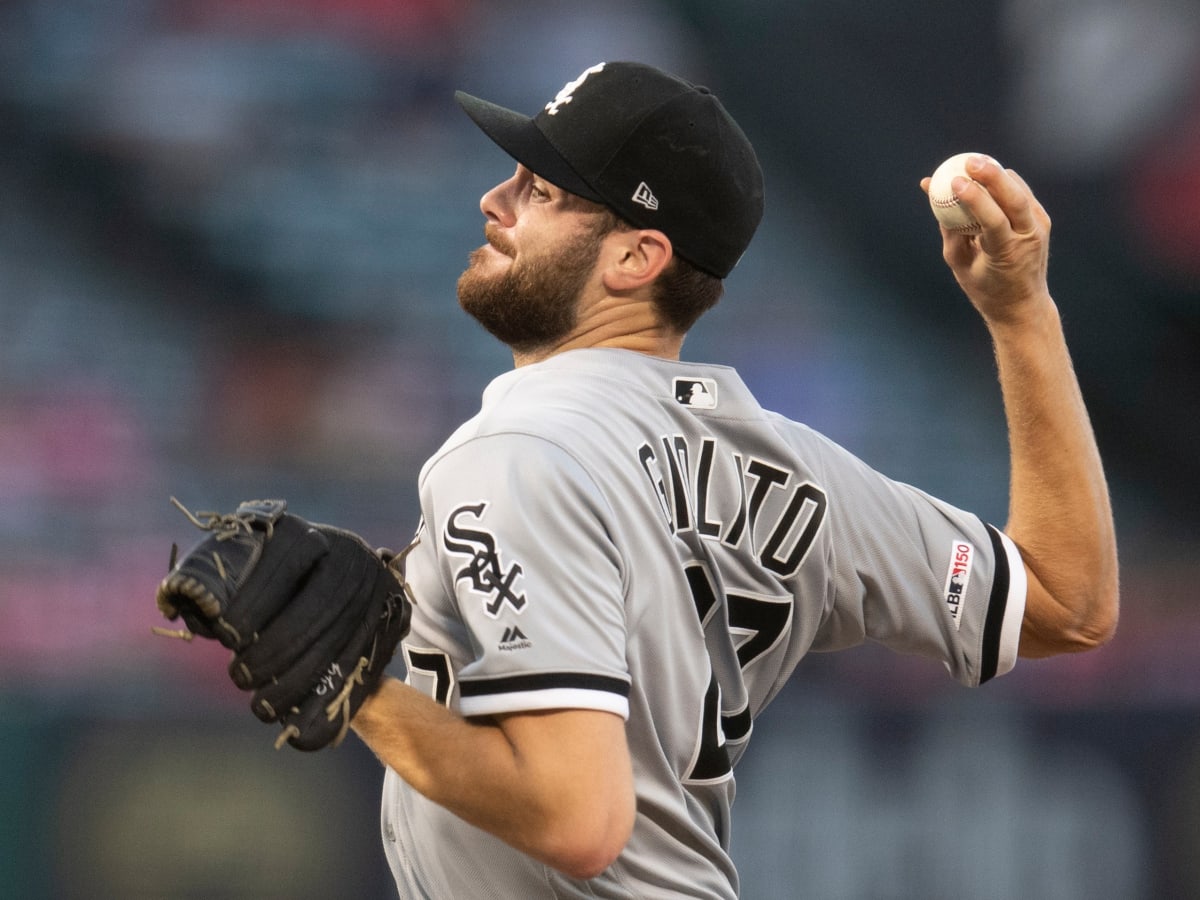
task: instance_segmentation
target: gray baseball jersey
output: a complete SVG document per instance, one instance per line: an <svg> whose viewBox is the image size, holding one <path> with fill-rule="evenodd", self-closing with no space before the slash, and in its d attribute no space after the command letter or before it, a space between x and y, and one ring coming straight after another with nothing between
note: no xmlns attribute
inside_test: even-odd
<svg viewBox="0 0 1200 900"><path fill-rule="evenodd" d="M403 646L408 682L467 717L554 708L600 709L626 717L638 808L632 836L618 860L603 875L585 882L568 879L429 802L390 771L385 778L382 818L385 850L403 898L735 898L738 878L728 854L734 766L747 744L755 717L777 694L804 655L873 641L942 661L959 682L976 686L1014 666L1025 597L1024 569L1014 545L995 528L912 487L887 479L809 428L761 408L733 369L658 359L622 350L577 350L503 374L487 387L480 413L457 430L423 468L419 484L423 528L407 569L416 600L412 631Z"/></svg>

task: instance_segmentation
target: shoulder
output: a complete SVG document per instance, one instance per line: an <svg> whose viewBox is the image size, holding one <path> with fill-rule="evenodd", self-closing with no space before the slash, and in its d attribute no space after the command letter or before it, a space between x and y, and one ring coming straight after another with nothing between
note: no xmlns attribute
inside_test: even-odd
<svg viewBox="0 0 1200 900"><path fill-rule="evenodd" d="M638 371L646 362L642 355L619 351L588 350L572 352L504 373L493 380L484 391L480 411L455 431L434 457L442 455L466 443L496 435L523 435L562 444L589 440L611 420L617 410L635 407L645 398L644 375Z"/></svg>

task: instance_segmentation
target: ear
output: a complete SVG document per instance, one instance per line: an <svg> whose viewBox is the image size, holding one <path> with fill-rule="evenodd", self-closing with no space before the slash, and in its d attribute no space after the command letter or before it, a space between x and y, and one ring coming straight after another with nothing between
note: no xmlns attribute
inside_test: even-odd
<svg viewBox="0 0 1200 900"><path fill-rule="evenodd" d="M643 230L613 231L607 236L605 257L606 263L603 272L603 283L608 292L621 293L633 291L652 283L673 259L673 248L669 239L660 231L647 229Z"/></svg>

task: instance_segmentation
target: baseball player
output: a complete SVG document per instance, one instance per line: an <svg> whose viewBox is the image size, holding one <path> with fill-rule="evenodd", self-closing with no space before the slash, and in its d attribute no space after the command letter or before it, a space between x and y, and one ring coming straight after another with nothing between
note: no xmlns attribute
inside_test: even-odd
<svg viewBox="0 0 1200 900"><path fill-rule="evenodd" d="M1010 437L1012 479L1009 521L1001 527L878 473L814 430L763 409L731 368L680 361L684 335L714 302L757 228L764 204L761 170L747 139L712 92L645 65L617 61L589 67L530 118L466 94L457 100L474 122L517 162L514 173L481 198L486 244L473 252L457 289L462 307L512 350L516 367L487 386L479 413L457 430L423 467L419 483L422 523L404 564L405 593L396 588L399 557L377 557L353 535L297 521L277 502L243 504L237 515L210 519L214 535L163 583L159 607L236 650L230 671L261 719L287 723L281 739L311 750L354 730L386 765L381 820L386 857L404 898L736 898L739 880L729 853L735 769L761 713L806 654L874 641L941 662L962 685L977 686L1012 669L1017 658L1091 649L1111 638L1117 618L1117 561L1104 475L1046 279L1049 219L1022 179L986 157L975 157L953 188L983 228L977 237L942 232L943 256L993 338ZM300 584L303 632L338 608L325 595L348 591L358 597L349 650L306 650L302 664L333 659L309 702L300 700L312 678L281 679L288 641L269 640L277 583ZM403 632L404 682L382 672Z"/></svg>
<svg viewBox="0 0 1200 900"><path fill-rule="evenodd" d="M973 687L1011 670L1017 658L1094 648L1112 636L1117 613L1116 544L1102 469L1046 281L1048 218L1023 181L985 157L975 160L956 190L984 229L976 239L943 232L944 257L993 336L1011 438L1013 501L1004 528L880 475L819 433L761 408L733 369L679 361L684 334L712 303L759 225L763 199L761 172L749 142L712 93L655 69L633 63L600 63L568 83L533 119L462 93L457 100L474 122L517 162L515 173L481 198L487 244L474 252L459 284L460 305L513 350L515 367L487 387L481 409L423 466L419 486L423 522L406 571L414 599L412 630L402 644L408 683L387 678L351 724L387 766L381 823L387 857L403 897L737 897L738 878L728 853L735 768L761 712L805 655L873 641L941 661L957 681Z"/></svg>

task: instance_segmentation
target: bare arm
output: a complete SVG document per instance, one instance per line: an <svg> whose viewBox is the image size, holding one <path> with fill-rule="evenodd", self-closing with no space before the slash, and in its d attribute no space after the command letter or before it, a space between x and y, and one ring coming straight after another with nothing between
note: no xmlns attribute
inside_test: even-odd
<svg viewBox="0 0 1200 900"><path fill-rule="evenodd" d="M483 720L466 720L397 679L387 679L353 719L353 729L387 766L423 795L533 857L573 877L586 878L599 874L617 857L632 831L634 812L632 769L622 718L611 713L579 709L517 714Z"/></svg>
<svg viewBox="0 0 1200 900"><path fill-rule="evenodd" d="M1118 618L1118 568L1113 519L1099 453L1066 346L1058 312L1046 283L1050 219L1022 179L983 157L967 166L972 179L955 182L955 192L984 227L977 238L943 232L943 255L965 293L983 317L993 339L1008 426L1012 469L1009 519L1005 530L1023 553L1029 584L1020 644L1020 655L1038 657L1093 648L1112 638Z"/></svg>

